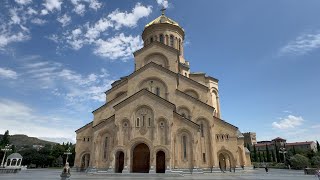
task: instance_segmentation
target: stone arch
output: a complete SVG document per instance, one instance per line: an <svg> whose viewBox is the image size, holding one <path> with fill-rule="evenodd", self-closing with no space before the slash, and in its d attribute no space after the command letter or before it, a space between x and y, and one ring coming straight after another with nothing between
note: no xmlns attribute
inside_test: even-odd
<svg viewBox="0 0 320 180"><path fill-rule="evenodd" d="M112 156L111 152L113 148L114 144L116 144L114 135L116 134L112 131L108 129L104 129L100 131L97 136L95 144L100 144L102 145L96 147L99 148L98 152L100 152L100 157L97 157L106 160L104 161L108 161L112 160Z"/></svg>
<svg viewBox="0 0 320 180"><path fill-rule="evenodd" d="M143 66L151 62L153 62L166 68L169 69L169 62L167 57L161 53L152 53L148 55L144 58L144 62Z"/></svg>
<svg viewBox="0 0 320 180"><path fill-rule="evenodd" d="M180 161L181 168L189 169L191 171L194 165L194 138L193 134L187 129L185 128L181 128L177 130L177 133L175 143L177 143L176 146L177 147L176 150L175 154L180 154L180 156L174 158L179 161Z"/></svg>
<svg viewBox="0 0 320 180"><path fill-rule="evenodd" d="M83 171L87 169L90 165L90 157L91 159L90 154L90 152L86 151L84 152L82 152L80 156L81 157L80 160L80 171Z"/></svg>
<svg viewBox="0 0 320 180"><path fill-rule="evenodd" d="M200 96L199 95L195 90L191 89L188 89L184 91L185 93L191 96L196 99L199 99Z"/></svg>
<svg viewBox="0 0 320 180"><path fill-rule="evenodd" d="M191 119L192 115L191 117L191 112L189 108L186 106L179 106L177 109L178 114L180 114L180 115L185 117L189 119Z"/></svg>
<svg viewBox="0 0 320 180"><path fill-rule="evenodd" d="M149 163L150 165L152 161L153 163L154 157L154 153L153 155L154 149L152 145L152 141L149 140L143 137L137 137L139 138L135 138L131 140L127 147L128 151L129 149L130 169L131 173L132 171L133 159L133 155L135 147L140 144L145 144L149 149L150 155L150 159Z"/></svg>
<svg viewBox="0 0 320 180"><path fill-rule="evenodd" d="M168 91L168 87L166 83L161 79L157 77L152 76L152 77L147 78L143 80L138 84L138 88L136 89L140 90L143 89L147 89L155 94L157 94L156 90L159 88L159 96L165 99L167 99Z"/></svg>
<svg viewBox="0 0 320 180"><path fill-rule="evenodd" d="M232 168L236 167L236 164L235 159L232 153L223 146L222 147L217 153L218 156L220 169L223 171L227 170L231 171Z"/></svg>
<svg viewBox="0 0 320 180"><path fill-rule="evenodd" d="M212 147L212 142L211 138L210 129L211 128L210 123L208 119L204 117L198 117L195 122L200 125L200 140L201 144L204 144L204 148L201 148L201 160L202 164L207 164L212 165L213 161L212 159L213 159L211 151Z"/></svg>

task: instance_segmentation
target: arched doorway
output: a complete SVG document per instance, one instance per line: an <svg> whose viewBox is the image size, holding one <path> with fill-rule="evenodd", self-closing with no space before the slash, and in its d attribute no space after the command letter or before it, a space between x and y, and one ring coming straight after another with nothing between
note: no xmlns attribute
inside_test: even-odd
<svg viewBox="0 0 320 180"><path fill-rule="evenodd" d="M150 163L150 151L147 145L143 143L139 144L133 149L133 155L132 172L137 173L149 173Z"/></svg>
<svg viewBox="0 0 320 180"><path fill-rule="evenodd" d="M226 169L226 157L222 154L220 154L219 157L219 166L221 170L221 171L225 171Z"/></svg>
<svg viewBox="0 0 320 180"><path fill-rule="evenodd" d="M81 163L80 171L82 171L86 170L89 166L90 158L90 154L86 153L88 154L85 154L82 156Z"/></svg>
<svg viewBox="0 0 320 180"><path fill-rule="evenodd" d="M118 151L116 154L116 159L115 164L116 162L115 167L115 172L118 173L122 173L124 166L124 153L122 151Z"/></svg>
<svg viewBox="0 0 320 180"><path fill-rule="evenodd" d="M165 173L166 166L165 163L165 153L162 151L158 151L156 155L156 173Z"/></svg>

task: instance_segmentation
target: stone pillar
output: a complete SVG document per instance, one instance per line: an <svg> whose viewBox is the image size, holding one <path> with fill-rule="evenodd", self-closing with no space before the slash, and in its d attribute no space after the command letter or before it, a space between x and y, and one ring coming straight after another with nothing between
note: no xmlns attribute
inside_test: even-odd
<svg viewBox="0 0 320 180"><path fill-rule="evenodd" d="M151 174L155 174L156 172L155 167L156 169L156 158L152 157L151 157L150 162L150 168L149 173ZM151 156L151 154L149 155Z"/></svg>

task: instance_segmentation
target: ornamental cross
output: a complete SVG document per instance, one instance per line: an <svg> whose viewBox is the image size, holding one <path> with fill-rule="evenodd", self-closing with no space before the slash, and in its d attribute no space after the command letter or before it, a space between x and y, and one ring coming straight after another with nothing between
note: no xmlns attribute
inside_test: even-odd
<svg viewBox="0 0 320 180"><path fill-rule="evenodd" d="M163 16L164 14L165 16L165 10L167 9L163 7L161 10Z"/></svg>

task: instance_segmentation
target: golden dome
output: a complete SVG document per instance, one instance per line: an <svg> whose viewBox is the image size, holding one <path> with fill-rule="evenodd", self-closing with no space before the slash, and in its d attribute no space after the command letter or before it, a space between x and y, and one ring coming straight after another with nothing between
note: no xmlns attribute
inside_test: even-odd
<svg viewBox="0 0 320 180"><path fill-rule="evenodd" d="M145 26L145 28L146 28L152 25L157 24L170 24L178 27L182 29L183 31L182 27L180 27L178 23L164 15L163 13L162 15L152 21Z"/></svg>

